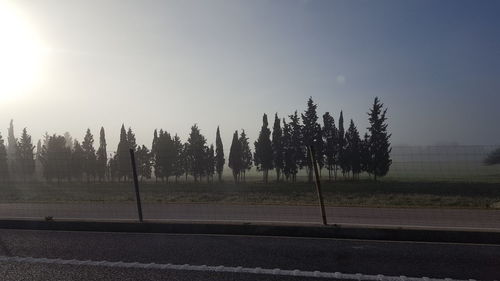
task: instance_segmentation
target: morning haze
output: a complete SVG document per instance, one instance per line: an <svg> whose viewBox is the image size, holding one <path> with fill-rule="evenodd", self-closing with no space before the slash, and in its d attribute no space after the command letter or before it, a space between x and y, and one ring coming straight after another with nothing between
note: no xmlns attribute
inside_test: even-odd
<svg viewBox="0 0 500 281"><path fill-rule="evenodd" d="M331 112L336 120L342 109L346 122L353 118L362 133L368 125L366 113L377 95L387 107L392 144L423 145L449 143L472 144L499 144L500 135L498 128L500 92L500 39L498 35L500 2L496 1L111 1L41 1L0 1L6 8L15 10L27 33L28 42L37 42L41 59L37 62L35 75L21 87L0 87L4 98L0 105L0 132L6 137L9 120L13 117L17 136L25 126L36 141L46 132L62 134L66 131L81 141L88 127L96 137L101 126L106 129L109 151L117 147L121 123L135 131L138 143L150 146L154 128L162 128L186 139L192 124L197 123L210 144L215 142L215 130L219 124L227 150L234 130L246 129L252 143L257 137L263 113L285 117L297 110L303 111L310 95L319 106L318 113Z"/></svg>

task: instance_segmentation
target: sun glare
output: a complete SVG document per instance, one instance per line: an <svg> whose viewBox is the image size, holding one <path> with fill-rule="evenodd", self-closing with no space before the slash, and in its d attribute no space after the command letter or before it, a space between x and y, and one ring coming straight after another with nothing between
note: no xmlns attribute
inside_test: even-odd
<svg viewBox="0 0 500 281"><path fill-rule="evenodd" d="M45 53L45 49L41 43L37 35L28 23L12 5L5 1L0 0L0 102L17 98L23 95L34 87L35 83L39 77L41 64Z"/></svg>

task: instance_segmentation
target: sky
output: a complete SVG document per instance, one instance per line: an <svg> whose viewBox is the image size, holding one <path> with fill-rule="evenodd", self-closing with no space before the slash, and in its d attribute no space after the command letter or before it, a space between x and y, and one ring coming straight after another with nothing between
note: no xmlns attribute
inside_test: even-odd
<svg viewBox="0 0 500 281"><path fill-rule="evenodd" d="M500 144L500 1L422 0L345 0L246 0L187 0L169 1L85 0L0 1L0 11L6 19L0 31L0 47L0 57L8 62L0 65L0 132L5 140L10 119L14 120L17 135L25 126L36 141L46 132L62 134L67 131L81 141L87 127L94 133L97 146L99 127L106 129L109 150L116 148L121 123L135 131L138 143L150 146L154 128L161 128L186 140L191 126L196 122L210 143L214 143L216 127L220 126L227 151L234 130L245 129L252 143L258 135L263 113L269 114L271 126L274 114L285 117L297 110L303 111L310 95L318 105L318 115L328 111L337 119L342 109L347 123L351 117L363 134L368 126L367 113L375 96L379 97L388 109L389 129L393 145L480 144Z"/></svg>

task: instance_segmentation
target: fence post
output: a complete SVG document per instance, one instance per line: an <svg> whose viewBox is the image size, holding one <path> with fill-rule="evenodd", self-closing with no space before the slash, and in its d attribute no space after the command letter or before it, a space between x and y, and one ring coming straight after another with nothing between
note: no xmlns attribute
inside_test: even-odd
<svg viewBox="0 0 500 281"><path fill-rule="evenodd" d="M319 173L315 155L314 147L311 145L312 146L308 146L309 153L311 158L312 164L314 170L316 187L317 189L318 196L321 212L323 225L327 225L327 220L325 210L322 193L320 180L319 177Z"/></svg>
<svg viewBox="0 0 500 281"><path fill-rule="evenodd" d="M141 202L139 190L138 178L137 174L135 158L134 151L133 149L129 149L130 153L131 161L133 176L134 183L136 196L137 208L139 219L140 222L143 222L143 219Z"/></svg>

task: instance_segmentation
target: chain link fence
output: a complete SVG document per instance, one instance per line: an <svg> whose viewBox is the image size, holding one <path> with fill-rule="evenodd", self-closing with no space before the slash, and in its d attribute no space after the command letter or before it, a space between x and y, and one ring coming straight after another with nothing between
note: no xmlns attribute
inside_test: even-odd
<svg viewBox="0 0 500 281"><path fill-rule="evenodd" d="M327 171L323 169L322 183L328 222L334 224L490 229L500 230L500 166L486 166L483 161L496 146L398 146L393 148L391 155L393 163L387 176L375 182L365 173L355 180L340 173L336 180L328 181ZM226 166L221 183L216 177L203 176L195 183L191 175L181 174L167 178L154 178L155 172L151 170L151 178L143 176L139 183L145 220L170 221L214 221L319 224L321 220L314 183L310 183L305 170L301 170L295 183L283 181L275 182L275 175L270 171L268 184L263 183L262 174L254 170L247 171L244 181L234 184L230 169ZM113 174L112 167L107 166L104 174L87 173L85 165L61 153L60 158L53 158L51 166L37 158L33 168L28 165L4 169L0 186L0 218L115 220L137 220L134 188L130 175ZM50 167L51 176L47 175L46 167Z"/></svg>

